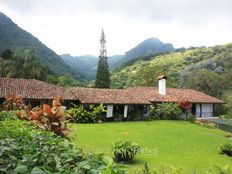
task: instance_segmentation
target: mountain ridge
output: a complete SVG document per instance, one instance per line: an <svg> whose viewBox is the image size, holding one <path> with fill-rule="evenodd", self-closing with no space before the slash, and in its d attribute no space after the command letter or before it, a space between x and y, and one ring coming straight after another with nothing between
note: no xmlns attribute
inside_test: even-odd
<svg viewBox="0 0 232 174"><path fill-rule="evenodd" d="M154 38L149 38L141 42L136 46L128 51L123 55L117 55L109 56L108 58L109 70L113 70L122 66L127 66L128 64L132 64L137 61L143 59L148 59L148 58L161 53L167 53L172 52L176 49L169 43L164 43L158 39L153 37ZM93 80L95 79L98 60L98 57L90 55L80 56L72 56L69 54L62 54L64 55L60 55L65 62L71 66L71 68L76 69L80 68L79 69L78 73L82 76L87 77L88 80ZM88 68L87 72L84 67L88 67ZM86 62L85 62L81 59L86 59Z"/></svg>
<svg viewBox="0 0 232 174"><path fill-rule="evenodd" d="M70 66L63 61L64 60L52 50L45 45L37 38L30 33L25 30L21 28L15 23L7 16L1 12L0 13L0 54L5 50L10 49L14 51L15 50L23 50L27 49L35 51L35 52L41 59L43 64L48 65L48 66L54 73L58 75L62 75L66 73L70 73L77 77L78 77L70 67Z"/></svg>

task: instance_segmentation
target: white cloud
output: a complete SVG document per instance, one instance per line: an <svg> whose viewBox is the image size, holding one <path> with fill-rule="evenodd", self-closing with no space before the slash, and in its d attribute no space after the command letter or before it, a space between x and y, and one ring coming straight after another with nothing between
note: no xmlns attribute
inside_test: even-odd
<svg viewBox="0 0 232 174"><path fill-rule="evenodd" d="M165 42L173 43L175 47L181 47L222 44L227 42L231 42L232 34L232 11L230 8L232 5L232 1L228 0L161 0L103 0L22 0L18 1L12 0L0 0L0 10L10 17L17 24L37 37L44 43L59 54L68 53L75 55L92 54L97 56L99 52L99 42L101 27L104 27L107 40L107 47L109 55L118 54L122 54L130 49L140 42L150 37L156 37Z"/></svg>

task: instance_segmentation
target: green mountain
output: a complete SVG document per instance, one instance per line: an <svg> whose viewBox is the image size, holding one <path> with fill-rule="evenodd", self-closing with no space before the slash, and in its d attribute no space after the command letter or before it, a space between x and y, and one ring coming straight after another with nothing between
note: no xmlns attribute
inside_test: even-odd
<svg viewBox="0 0 232 174"><path fill-rule="evenodd" d="M164 74L168 77L167 82L167 87L177 87L190 88L198 90L219 98L225 101L226 103L222 108L216 109L223 112L220 113L225 113L232 114L232 47L232 43L228 44L211 47L201 47L197 48L181 49L176 50L176 52L157 56L152 58L148 61L144 61L142 60L137 62L132 65L113 71L111 77L111 82L112 88L125 88L135 86L158 86L157 79L156 79L159 75Z"/></svg>
<svg viewBox="0 0 232 174"><path fill-rule="evenodd" d="M89 80L95 80L96 76L97 67L99 58L94 56L89 55L81 56L72 56L69 54L62 54L64 55L60 55L63 60L77 73L79 74L82 79ZM114 69L115 67L114 65L118 63L124 56L120 55L116 55L114 56L109 56L108 61L109 66L110 70Z"/></svg>
<svg viewBox="0 0 232 174"><path fill-rule="evenodd" d="M9 18L7 16L0 12L0 56L5 49L11 49L12 51L25 50L33 50L37 56L41 58L41 63L48 66L55 74L60 75L67 73L73 74L74 76L78 78L78 74L74 72L76 71L71 70L70 66L65 63L61 58L60 56L50 49L35 37L26 31L22 29Z"/></svg>
<svg viewBox="0 0 232 174"><path fill-rule="evenodd" d="M158 39L154 38L150 38L145 40L132 49L128 51L125 55L119 55L109 56L108 61L109 66L110 70L114 70L114 69L130 65L139 60L147 60L151 58L152 56L163 53L172 52L176 49L170 44L165 44ZM65 55L60 55L65 62L77 73L81 75L81 78L83 78L87 80L94 80L96 76L96 73L98 61L98 57L93 56L89 55L83 56L78 56L74 57L68 54L63 54Z"/></svg>
<svg viewBox="0 0 232 174"><path fill-rule="evenodd" d="M167 53L172 52L175 50L172 44L168 43L164 43L158 39L156 38L150 38L145 40L139 44L138 45L127 52L126 51L124 62L127 62L131 60L140 58L149 57L162 53Z"/></svg>
<svg viewBox="0 0 232 174"><path fill-rule="evenodd" d="M230 90L230 85L229 85L232 80L232 44L225 45L217 46L206 48L206 47L186 49L172 53L167 54L154 57L151 61L140 61L130 66L112 72L111 80L113 88L124 88L132 86L157 86L157 82L156 77L161 74L164 74L168 76L168 87L185 87L194 88L215 96L220 97L226 89Z"/></svg>
<svg viewBox="0 0 232 174"><path fill-rule="evenodd" d="M64 55L60 55L63 60L75 71L79 74L81 79L90 80L94 80L96 75L97 64L98 62L98 58L90 55L75 57L74 57L69 54L62 54Z"/></svg>

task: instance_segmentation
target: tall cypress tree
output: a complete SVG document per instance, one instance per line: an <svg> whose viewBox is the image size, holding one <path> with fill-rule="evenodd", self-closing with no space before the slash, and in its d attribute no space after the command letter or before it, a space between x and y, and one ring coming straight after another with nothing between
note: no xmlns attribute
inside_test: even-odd
<svg viewBox="0 0 232 174"><path fill-rule="evenodd" d="M108 64L107 59L107 57L101 57L100 55L99 59L97 73L95 83L95 87L100 88L110 88L110 76Z"/></svg>
<svg viewBox="0 0 232 174"><path fill-rule="evenodd" d="M95 87L100 88L110 88L110 76L108 64L107 59L106 42L105 35L103 29L102 29L100 42L101 46L99 58L97 73L95 83Z"/></svg>

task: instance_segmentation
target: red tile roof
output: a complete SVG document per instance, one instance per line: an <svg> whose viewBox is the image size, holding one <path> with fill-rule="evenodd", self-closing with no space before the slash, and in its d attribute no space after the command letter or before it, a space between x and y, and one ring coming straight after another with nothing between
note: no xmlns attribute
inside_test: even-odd
<svg viewBox="0 0 232 174"><path fill-rule="evenodd" d="M191 89L187 89L167 88L167 95L162 95L158 93L158 89L154 87L136 87L125 89L109 89L87 88L76 87L70 88L65 88L54 85L49 84L41 81L35 80L26 79L6 78L0 78L0 98L4 98L7 94L14 94L20 96L24 98L33 99L52 99L56 96L62 96L64 100L78 100L82 103L91 104L97 104L101 103L106 104L150 104L156 102L176 102L184 100L188 100L193 103L224 103L224 102L216 98L197 91Z"/></svg>
<svg viewBox="0 0 232 174"><path fill-rule="evenodd" d="M153 103L156 102L177 102L185 100L188 100L193 103L224 103L223 101L211 96L207 95L206 94L192 89L176 88L167 88L167 93L166 95L162 95L158 93L158 88L152 87L136 87L132 88L126 89L129 90L133 93L135 93L134 98L137 100L147 100Z"/></svg>
<svg viewBox="0 0 232 174"><path fill-rule="evenodd" d="M71 94L64 88L54 85L43 82L38 80L33 79L29 79L9 78L0 78L0 98L4 98L7 95L14 94L21 97L29 99L52 99L56 96L60 96L64 99L74 99L74 98L73 94Z"/></svg>
<svg viewBox="0 0 232 174"><path fill-rule="evenodd" d="M135 104L131 99L131 94L130 96L129 91L121 89L108 89L90 88L85 88L75 87L73 88L69 88L68 90L72 92L82 103L93 104L103 103L106 104Z"/></svg>

